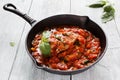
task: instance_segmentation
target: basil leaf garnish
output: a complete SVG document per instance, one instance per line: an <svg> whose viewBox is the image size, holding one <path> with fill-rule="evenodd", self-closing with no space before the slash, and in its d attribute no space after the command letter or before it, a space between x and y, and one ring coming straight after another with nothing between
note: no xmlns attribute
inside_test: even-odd
<svg viewBox="0 0 120 80"><path fill-rule="evenodd" d="M50 56L50 50L51 52L50 44L47 42L44 42L40 43L40 49L43 55L47 57Z"/></svg>
<svg viewBox="0 0 120 80"><path fill-rule="evenodd" d="M112 10L109 12L107 12L103 14L102 18L102 22L104 22L105 23L114 19L114 11Z"/></svg>
<svg viewBox="0 0 120 80"><path fill-rule="evenodd" d="M110 5L108 5L104 7L104 12L102 16L102 22L104 22L105 23L114 19L115 11L115 9Z"/></svg>
<svg viewBox="0 0 120 80"><path fill-rule="evenodd" d="M103 14L101 18L103 23L105 23L114 19L115 13L115 9L114 8L109 1L105 0L100 0L100 1L94 4L89 5L89 7L94 8L102 8L103 10Z"/></svg>
<svg viewBox="0 0 120 80"><path fill-rule="evenodd" d="M50 31L44 31L42 34L41 42L40 43L40 47L39 47L41 52L42 52L43 55L47 57L50 56L51 47L50 46L48 39L50 36Z"/></svg>
<svg viewBox="0 0 120 80"><path fill-rule="evenodd" d="M115 11L112 5L106 5L104 8L104 12L110 12L111 10Z"/></svg>
<svg viewBox="0 0 120 80"><path fill-rule="evenodd" d="M94 8L100 8L104 6L105 4L106 6L106 1L99 1L99 2L89 5L89 7Z"/></svg>

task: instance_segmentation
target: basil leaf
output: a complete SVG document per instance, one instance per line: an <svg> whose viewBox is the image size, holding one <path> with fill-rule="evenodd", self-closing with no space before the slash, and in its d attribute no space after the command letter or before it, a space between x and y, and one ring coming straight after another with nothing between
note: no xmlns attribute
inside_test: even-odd
<svg viewBox="0 0 120 80"><path fill-rule="evenodd" d="M88 7L95 8L100 8L104 6L104 5L97 3L95 4L88 5L90 6Z"/></svg>
<svg viewBox="0 0 120 80"><path fill-rule="evenodd" d="M50 52L51 48L49 43L47 42L44 42L40 43L40 49L43 55L47 57L50 56Z"/></svg>
<svg viewBox="0 0 120 80"><path fill-rule="evenodd" d="M52 32L48 31L44 31L42 34L42 41L44 42L48 42L48 38L50 37L50 33Z"/></svg>
<svg viewBox="0 0 120 80"><path fill-rule="evenodd" d="M50 46L48 39L50 36L50 31L44 31L42 34L42 39L41 40L40 47L39 47L41 52L42 52L43 55L47 57L50 56L51 47Z"/></svg>
<svg viewBox="0 0 120 80"><path fill-rule="evenodd" d="M110 5L108 5L104 7L104 12L110 12L111 10L115 11L115 9Z"/></svg>
<svg viewBox="0 0 120 80"><path fill-rule="evenodd" d="M114 20L115 13L115 9L110 5L106 6L104 8L104 14L102 16L102 22L106 23L107 22L112 20L113 18Z"/></svg>
<svg viewBox="0 0 120 80"><path fill-rule="evenodd" d="M15 42L10 42L10 46L13 47L15 46Z"/></svg>
<svg viewBox="0 0 120 80"><path fill-rule="evenodd" d="M89 7L94 8L100 8L104 6L104 4L105 6L107 2L105 1L100 1L94 4L89 5Z"/></svg>

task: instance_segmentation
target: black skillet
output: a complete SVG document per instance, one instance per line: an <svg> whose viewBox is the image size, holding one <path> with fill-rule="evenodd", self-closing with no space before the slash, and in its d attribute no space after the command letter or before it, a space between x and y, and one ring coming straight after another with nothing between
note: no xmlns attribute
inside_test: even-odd
<svg viewBox="0 0 120 80"><path fill-rule="evenodd" d="M82 72L88 69L98 62L104 55L107 47L107 41L106 36L104 32L99 26L100 25L98 25L87 17L88 16L82 16L67 14L57 15L49 17L39 21L37 21L33 19L26 14L21 13L13 4L9 3L7 5L6 3L3 7L5 10L9 11L18 15L27 21L32 27L30 31L28 33L26 39L26 49L29 55L33 61L35 65L38 69L42 69L47 71L50 72L58 74L65 74L63 75L70 74L74 74ZM85 68L76 70L68 71L59 70L48 68L50 67L44 67L37 64L36 60L32 57L30 48L32 47L31 43L37 33L42 32L44 31L46 27L52 28L56 28L54 27L59 25L72 25L81 26L79 27L87 30L94 34L94 35L100 39L101 45L102 51L101 49L101 54L97 60L91 65Z"/></svg>

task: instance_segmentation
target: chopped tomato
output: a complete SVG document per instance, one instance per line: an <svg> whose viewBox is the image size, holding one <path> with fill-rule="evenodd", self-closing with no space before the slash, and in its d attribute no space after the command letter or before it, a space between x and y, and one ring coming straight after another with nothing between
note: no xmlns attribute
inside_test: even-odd
<svg viewBox="0 0 120 80"><path fill-rule="evenodd" d="M34 39L31 44L32 44L31 51L32 51L32 55L36 60L38 64L39 65L43 65L54 69L65 70L74 70L83 68L92 64L97 58L100 54L101 49L100 42L99 38L95 37L92 33L86 30L81 28L78 26L59 26L54 29L50 29L50 36L48 38L48 42L50 45L50 54L52 54L48 57L44 57L39 49L39 45L41 41L42 35L43 34L36 34L35 38Z"/></svg>
<svg viewBox="0 0 120 80"><path fill-rule="evenodd" d="M66 64L64 63L58 63L57 65L58 69L63 70L67 70L68 68Z"/></svg>
<svg viewBox="0 0 120 80"><path fill-rule="evenodd" d="M68 61L73 61L77 59L78 57L78 53L72 53L72 54L65 56L65 60Z"/></svg>
<svg viewBox="0 0 120 80"><path fill-rule="evenodd" d="M98 55L96 54L89 54L88 59L92 60L96 59Z"/></svg>

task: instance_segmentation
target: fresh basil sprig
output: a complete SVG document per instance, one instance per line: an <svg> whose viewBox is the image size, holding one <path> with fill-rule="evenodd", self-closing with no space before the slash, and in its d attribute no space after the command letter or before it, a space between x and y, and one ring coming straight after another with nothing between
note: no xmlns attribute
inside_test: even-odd
<svg viewBox="0 0 120 80"><path fill-rule="evenodd" d="M114 19L115 13L115 9L114 8L109 1L105 0L101 0L97 2L97 3L89 5L90 8L102 8L103 10L103 14L101 18L103 23L105 23Z"/></svg>
<svg viewBox="0 0 120 80"><path fill-rule="evenodd" d="M94 8L100 8L104 6L104 4L105 6L107 2L105 1L97 1L99 2L89 5L89 7Z"/></svg>
<svg viewBox="0 0 120 80"><path fill-rule="evenodd" d="M108 5L104 7L104 11L102 17L102 22L106 23L107 22L112 20L113 18L114 20L115 10L111 5Z"/></svg>
<svg viewBox="0 0 120 80"><path fill-rule="evenodd" d="M50 36L50 31L44 31L42 34L42 36L40 44L40 51L41 51L43 56L48 57L50 56L51 47L50 46L48 39Z"/></svg>

